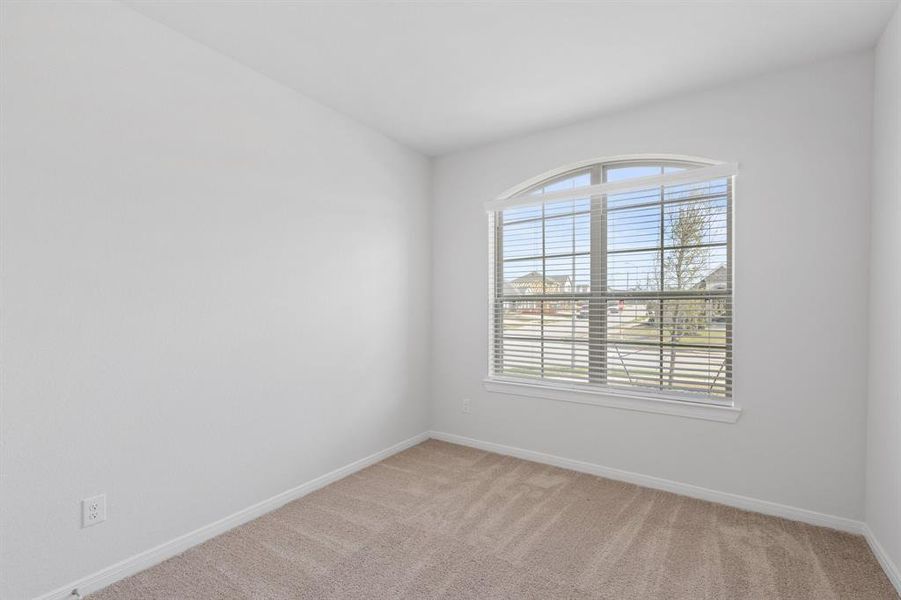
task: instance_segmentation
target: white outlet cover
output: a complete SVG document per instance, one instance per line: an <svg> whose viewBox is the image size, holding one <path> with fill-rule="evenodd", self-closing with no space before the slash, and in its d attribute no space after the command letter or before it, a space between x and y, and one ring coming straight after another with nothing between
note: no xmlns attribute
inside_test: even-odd
<svg viewBox="0 0 901 600"><path fill-rule="evenodd" d="M82 527L88 527L105 521L107 517L106 500L105 493L91 497L82 500Z"/></svg>

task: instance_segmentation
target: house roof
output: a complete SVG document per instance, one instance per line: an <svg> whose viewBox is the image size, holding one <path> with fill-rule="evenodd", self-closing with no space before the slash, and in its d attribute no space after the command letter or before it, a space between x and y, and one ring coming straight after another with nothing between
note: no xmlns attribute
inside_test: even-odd
<svg viewBox="0 0 901 600"><path fill-rule="evenodd" d="M542 273L533 270L532 272L528 273L513 280L513 283L530 283L536 281L540 282L542 279ZM562 283L571 282L573 278L568 274L564 275L547 275L543 277L544 280Z"/></svg>
<svg viewBox="0 0 901 600"><path fill-rule="evenodd" d="M725 265L720 265L712 271L694 286L697 289L712 289L725 286L727 279L727 269Z"/></svg>

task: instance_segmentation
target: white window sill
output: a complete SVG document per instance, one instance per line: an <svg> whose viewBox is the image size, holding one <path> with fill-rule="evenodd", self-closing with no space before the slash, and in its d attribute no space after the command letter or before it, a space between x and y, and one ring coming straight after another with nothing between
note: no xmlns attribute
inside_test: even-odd
<svg viewBox="0 0 901 600"><path fill-rule="evenodd" d="M734 405L722 405L663 398L645 394L614 390L597 391L564 386L559 386L491 378L486 378L483 383L485 389L490 392L549 399L644 412L654 413L729 423L735 423L741 415L742 409Z"/></svg>

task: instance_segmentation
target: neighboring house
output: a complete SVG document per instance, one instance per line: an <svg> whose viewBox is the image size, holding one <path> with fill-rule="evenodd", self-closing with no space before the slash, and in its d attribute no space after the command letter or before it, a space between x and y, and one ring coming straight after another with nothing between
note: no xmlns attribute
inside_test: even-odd
<svg viewBox="0 0 901 600"><path fill-rule="evenodd" d="M543 276L541 272L534 271L505 283L503 292L505 297L518 296L536 296L546 294L565 294L574 292L574 284L572 275L557 275ZM506 308L526 312L540 311L541 303L537 301L519 301L506 303ZM554 312L552 303L546 305L545 312Z"/></svg>
<svg viewBox="0 0 901 600"><path fill-rule="evenodd" d="M716 290L724 290L727 286L727 269L725 265L720 265L697 283L694 287L695 289Z"/></svg>
<svg viewBox="0 0 901 600"><path fill-rule="evenodd" d="M728 281L727 278L727 269L725 265L720 265L695 285L695 289L706 290L726 290ZM706 302L710 320L717 322L722 322L725 318L728 307L727 301L720 297L708 298Z"/></svg>
<svg viewBox="0 0 901 600"><path fill-rule="evenodd" d="M508 288L512 291L511 295L532 295L569 293L573 291L573 279L571 275L543 276L541 272L534 271L517 278L505 285L505 293Z"/></svg>
<svg viewBox="0 0 901 600"><path fill-rule="evenodd" d="M723 322L728 308L728 301L718 296L705 299L703 307L692 308L689 312L699 315L713 322ZM691 289L698 290L718 291L727 289L727 269L725 265L719 265L694 285ZM657 301L649 302L646 306L649 323L656 323L656 319L660 306ZM671 301L667 312L674 311L678 314L686 310L686 306L692 302L701 302L701 300L684 300L677 304ZM664 314L664 323L675 316Z"/></svg>

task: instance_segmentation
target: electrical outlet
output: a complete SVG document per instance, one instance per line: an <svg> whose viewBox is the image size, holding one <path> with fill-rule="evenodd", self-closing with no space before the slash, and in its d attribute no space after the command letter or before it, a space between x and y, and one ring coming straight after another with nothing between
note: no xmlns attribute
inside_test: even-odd
<svg viewBox="0 0 901 600"><path fill-rule="evenodd" d="M82 500L82 527L88 527L105 521L107 517L106 502L105 494L101 494L93 497L86 498Z"/></svg>
<svg viewBox="0 0 901 600"><path fill-rule="evenodd" d="M470 399L467 398L462 400L462 412L467 414L471 413L471 403Z"/></svg>

